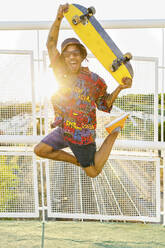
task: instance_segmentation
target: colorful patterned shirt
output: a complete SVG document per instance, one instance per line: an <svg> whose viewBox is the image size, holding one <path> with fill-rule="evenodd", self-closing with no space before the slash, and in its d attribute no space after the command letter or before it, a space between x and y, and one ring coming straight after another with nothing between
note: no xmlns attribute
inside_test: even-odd
<svg viewBox="0 0 165 248"><path fill-rule="evenodd" d="M67 78L67 76L63 74L64 79L59 85L59 89L52 98L52 103L54 108L55 114L55 123L63 128L64 132L64 139L72 143L82 145L86 145L94 142L96 137L96 107L100 110L106 112L110 112L112 107L108 107L106 103L106 99L109 94L107 92L107 86L102 78L100 78L96 73L90 72L88 68L82 67L79 74L76 79L71 82L71 78ZM55 75L57 75L56 72L55 70ZM57 76L57 80L59 79Z"/></svg>

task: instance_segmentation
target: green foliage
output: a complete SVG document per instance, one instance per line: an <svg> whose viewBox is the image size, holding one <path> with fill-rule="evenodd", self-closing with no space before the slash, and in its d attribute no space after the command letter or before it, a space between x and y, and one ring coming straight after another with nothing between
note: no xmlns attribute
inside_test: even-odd
<svg viewBox="0 0 165 248"><path fill-rule="evenodd" d="M159 123L158 128L158 140L161 141L161 123ZM165 123L164 121L163 125L164 139L165 142Z"/></svg>
<svg viewBox="0 0 165 248"><path fill-rule="evenodd" d="M19 179L17 175L18 169L19 171L19 167L17 164L17 157L13 157L9 162L7 156L2 155L1 157L0 155L0 211L3 211L7 208L9 208L9 205L11 201L16 200L17 196L17 194L15 190L15 188L18 184L19 183Z"/></svg>
<svg viewBox="0 0 165 248"><path fill-rule="evenodd" d="M124 110L129 111L141 111L149 114L153 114L154 110L154 95L152 94L146 94L148 95L142 94L127 94L129 95L120 96L116 99L115 104L118 107Z"/></svg>
<svg viewBox="0 0 165 248"><path fill-rule="evenodd" d="M158 95L158 103L161 104L161 96L163 95L159 94ZM165 106L165 94L162 96L164 96L163 99L164 97L163 101Z"/></svg>

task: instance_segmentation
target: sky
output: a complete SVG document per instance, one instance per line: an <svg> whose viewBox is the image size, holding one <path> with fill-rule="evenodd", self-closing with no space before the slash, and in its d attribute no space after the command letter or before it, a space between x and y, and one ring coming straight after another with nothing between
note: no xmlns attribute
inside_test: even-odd
<svg viewBox="0 0 165 248"><path fill-rule="evenodd" d="M80 4L86 7L94 6L96 10L95 17L99 20L122 20L126 19L130 20L139 19L165 19L164 8L165 10L165 0L119 0L115 1L105 0L81 0L73 1L69 0L68 3L75 3ZM158 57L160 64L162 59L161 40L161 29L138 29L134 30L108 30L108 32L111 37L123 52L131 52L134 57ZM66 3L68 1L52 0L7 0L3 1L2 0L0 11L0 22L3 21L53 21L55 18L57 10L60 4ZM15 31L0 31L0 49L17 49L30 50L36 48L34 44L36 39L34 32L30 31L23 31L19 32ZM146 93L150 88L153 92L154 86L154 79L155 77L153 64L151 62L146 68L146 62L141 63L137 66L133 61L134 68L139 73L135 76L134 81L133 89L137 91L141 91L141 88L145 87ZM18 74L15 70L16 62L15 57L10 61L1 56L0 63L0 71L6 80L9 76L12 78L11 82L16 81L14 77L17 77ZM106 81L110 77L97 62L92 62L91 69L97 72L97 70ZM41 32L41 37L43 37L40 47L41 50L46 50L46 40L48 31ZM42 93L44 95L46 87L44 83L45 79L42 75L38 75L36 80L43 81L43 86ZM25 68L20 72L19 80L17 79L17 83L25 78L24 72ZM8 65L10 65L13 74L8 75ZM52 81L53 86L53 78L50 80L50 73L47 81ZM24 68L28 62L26 62L24 58ZM22 61L18 59L18 66ZM62 41L63 35L58 38ZM25 88L21 85L20 90L21 93L21 87ZM6 92L7 90L7 83L6 85ZM2 79L1 75L0 84ZM116 87L117 83L113 86Z"/></svg>
<svg viewBox="0 0 165 248"><path fill-rule="evenodd" d="M86 6L86 7L95 6L97 13L97 18L102 19L165 19L164 9L165 5L164 0L118 0L114 1L110 0L68 0L70 1L58 0L4 0L6 1L1 0L0 16L0 20L8 21L17 20L53 20L55 16L57 8L58 8L59 4L63 4L67 2L70 3L77 3Z"/></svg>

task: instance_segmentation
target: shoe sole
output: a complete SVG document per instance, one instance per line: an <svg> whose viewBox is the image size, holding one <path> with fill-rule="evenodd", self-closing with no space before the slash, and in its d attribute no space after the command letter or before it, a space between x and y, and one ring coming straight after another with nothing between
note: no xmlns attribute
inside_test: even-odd
<svg viewBox="0 0 165 248"><path fill-rule="evenodd" d="M105 124L105 128L109 134L110 133L116 128L119 127L123 128L125 122L126 120L128 118L129 114L126 113L124 114L118 118L114 120L110 123L106 125ZM123 125L119 126L121 125L115 126L111 131L111 127L116 124L120 121L123 120L124 122L123 124L122 122Z"/></svg>

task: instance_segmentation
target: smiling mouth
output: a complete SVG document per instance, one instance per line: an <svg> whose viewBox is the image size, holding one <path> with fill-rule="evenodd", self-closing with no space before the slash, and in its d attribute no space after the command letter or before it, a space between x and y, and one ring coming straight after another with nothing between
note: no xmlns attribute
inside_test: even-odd
<svg viewBox="0 0 165 248"><path fill-rule="evenodd" d="M80 62L79 64L76 60L70 60L69 62L68 60L67 66L68 64L68 69L69 69L71 73L77 73L78 72L81 65L80 66Z"/></svg>
<svg viewBox="0 0 165 248"><path fill-rule="evenodd" d="M70 67L74 69L77 68L77 63L70 63Z"/></svg>

